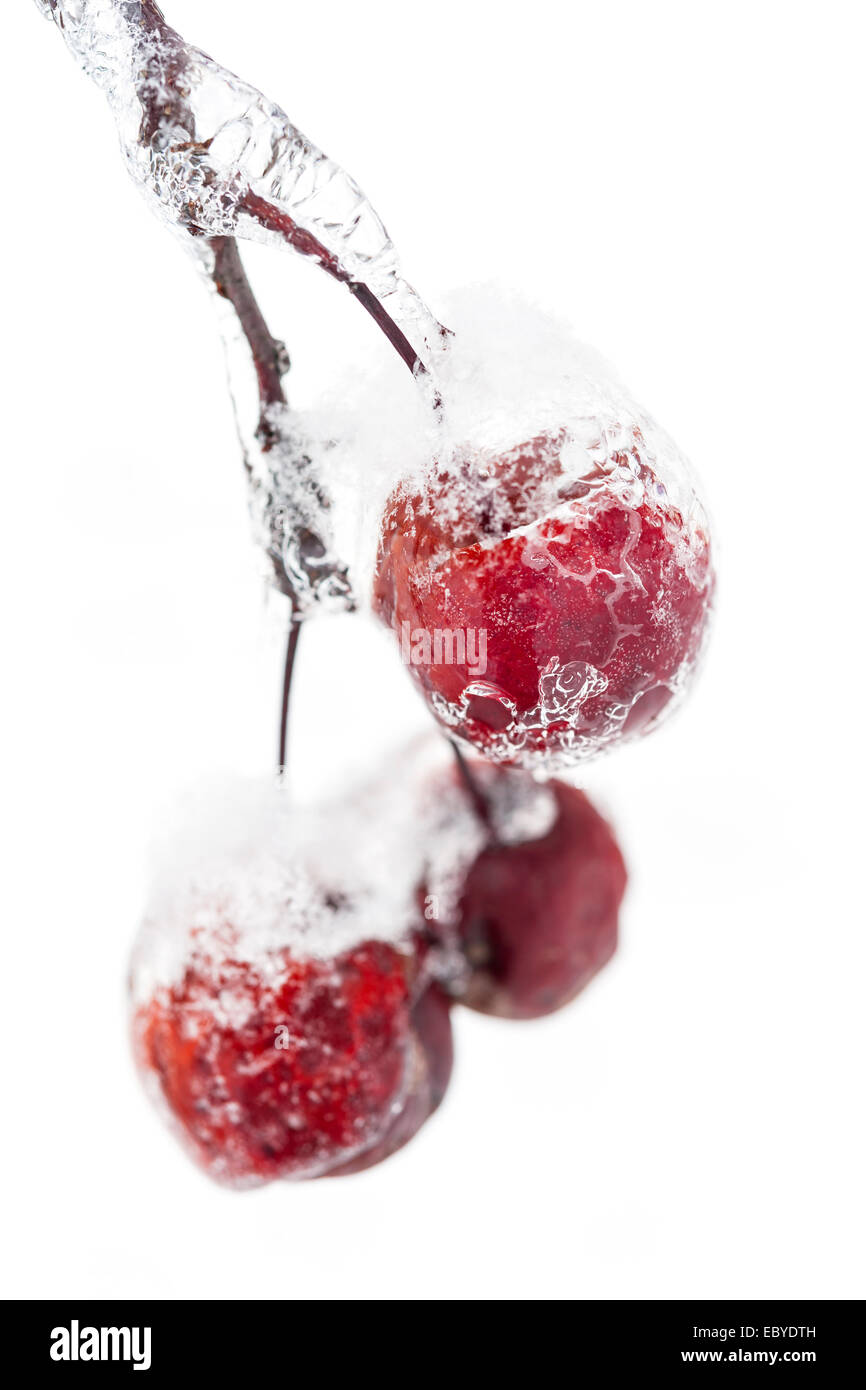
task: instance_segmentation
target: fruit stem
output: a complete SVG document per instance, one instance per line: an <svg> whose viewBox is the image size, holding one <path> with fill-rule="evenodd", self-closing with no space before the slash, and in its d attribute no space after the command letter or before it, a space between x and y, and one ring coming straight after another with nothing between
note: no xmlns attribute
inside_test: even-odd
<svg viewBox="0 0 866 1390"><path fill-rule="evenodd" d="M491 802L482 789L459 745L453 740L449 740L456 762L459 774L478 818L487 831L491 841L495 842L496 837L493 825L492 809Z"/></svg>
<svg viewBox="0 0 866 1390"><path fill-rule="evenodd" d="M269 406L287 403L281 380L290 366L284 344L272 336L247 278L236 240L230 237L217 237L209 240L214 259L212 278L217 293L229 301L234 309L250 350L257 378L263 419Z"/></svg>
<svg viewBox="0 0 866 1390"><path fill-rule="evenodd" d="M297 252L315 260L323 270L339 283L345 285L376 323L414 376L426 376L428 370L405 335L367 285L352 279L336 257L313 235L301 227L286 213L248 189L239 205L257 222L266 229L278 235Z"/></svg>
<svg viewBox="0 0 866 1390"><path fill-rule="evenodd" d="M287 750L290 698L297 648L302 622L293 613L290 621L287 640L284 668L279 734L277 771L279 776L284 776L287 763Z"/></svg>
<svg viewBox="0 0 866 1390"><path fill-rule="evenodd" d="M282 380L290 365L285 345L271 334L246 274L237 243L232 237L218 237L209 240L214 259L211 279L217 292L231 303L249 348L257 377L260 406L259 435L265 440L269 431L268 410L271 406L287 404ZM277 773L284 776L287 760L290 696L297 648L302 620L293 608L288 631L283 678L279 727Z"/></svg>

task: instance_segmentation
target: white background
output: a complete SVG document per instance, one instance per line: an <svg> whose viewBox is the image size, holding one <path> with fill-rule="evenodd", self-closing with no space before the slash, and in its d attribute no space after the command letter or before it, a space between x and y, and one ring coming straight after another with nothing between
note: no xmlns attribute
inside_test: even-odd
<svg viewBox="0 0 866 1390"><path fill-rule="evenodd" d="M106 108L32 4L4 5L3 152L4 239L2 772L5 1292L25 1296L380 1298L863 1297L863 947L861 798L863 701L862 509L864 504L863 35L855 3L490 3L333 0L325 9L275 0L165 0L170 22L261 87L364 184L402 250L409 275L432 302L454 285L493 277L564 312L694 458L707 486L720 540L720 613L706 672L687 709L665 732L587 772L586 783L614 819L632 870L619 957L576 1005L546 1022L518 1025L458 1015L455 1081L441 1113L398 1158L358 1178L233 1194L211 1185L184 1157L142 1096L126 1053L125 961L143 899L146 850L161 804L211 769L267 774L274 750L281 612L266 604L246 525L241 469L210 304L185 259L127 183ZM293 757L298 783L339 786L349 762L388 763L400 776L400 740L427 720L386 637L358 619L311 630L298 674ZM252 260L264 303L294 353L293 398L312 401L337 364L387 350L353 302L310 267L262 250ZM412 389L395 357L393 390Z"/></svg>

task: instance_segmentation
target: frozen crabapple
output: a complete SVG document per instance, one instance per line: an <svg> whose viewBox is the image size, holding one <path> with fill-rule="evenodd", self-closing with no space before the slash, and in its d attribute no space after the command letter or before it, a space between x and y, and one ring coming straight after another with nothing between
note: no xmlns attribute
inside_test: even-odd
<svg viewBox="0 0 866 1390"><path fill-rule="evenodd" d="M415 961L389 944L370 940L329 960L297 958L290 949L275 950L256 962L246 959L229 924L211 932L190 931L188 960L179 980L154 991L134 1012L135 1057L149 1084L158 1091L189 1149L211 1176L233 1185L250 1185L278 1178L306 1178L359 1170L388 1156L408 1141L440 1103L450 1074L451 1046L448 1002L435 985L417 985Z"/></svg>
<svg viewBox="0 0 866 1390"><path fill-rule="evenodd" d="M460 952L462 967L451 971L451 991L458 1000L478 1011L515 1019L530 1019L555 1011L573 999L610 959L617 945L618 915L626 884L625 864L611 829L583 793L555 780L540 788L526 773L473 763L472 776L487 800L492 826L486 843L464 869L450 920L433 927L433 933Z"/></svg>
<svg viewBox="0 0 866 1390"><path fill-rule="evenodd" d="M314 863L286 852L277 836L256 845L257 829L223 874L197 867L152 905L134 952L132 974L134 1054L146 1085L188 1150L212 1178L242 1188L275 1179L301 1179L355 1172L379 1162L407 1142L438 1106L447 1087L452 1060L449 1000L431 976L428 948L414 928L394 925L386 892L379 899L370 876L349 887L352 872L327 877L327 851ZM381 909L381 932L374 922Z"/></svg>
<svg viewBox="0 0 866 1390"><path fill-rule="evenodd" d="M381 523L373 608L399 638L407 664L440 722L491 760L553 770L577 763L615 742L651 729L682 690L699 657L714 589L708 538L702 515L687 516L668 495L640 424L611 429L588 420L576 431L543 432L503 451L457 450L445 465L432 465L420 482L403 481L391 494Z"/></svg>

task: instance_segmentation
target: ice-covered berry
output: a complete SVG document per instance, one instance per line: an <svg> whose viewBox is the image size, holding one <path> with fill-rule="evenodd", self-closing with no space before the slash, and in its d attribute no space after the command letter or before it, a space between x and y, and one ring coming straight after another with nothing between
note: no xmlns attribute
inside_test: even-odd
<svg viewBox="0 0 866 1390"><path fill-rule="evenodd" d="M370 806L362 800L313 812L291 811L282 793L267 789L261 799L237 808L241 824L222 838L205 829L158 880L135 948L131 972L133 1049L144 1080L193 1156L216 1179L241 1187L278 1178L310 1178L367 1168L407 1142L439 1104L448 1082L452 1057L448 999L436 984L414 897L416 871L400 862L390 813L398 804L381 797L381 838L369 833Z"/></svg>
<svg viewBox="0 0 866 1390"><path fill-rule="evenodd" d="M462 451L445 466L432 466L421 482L403 482L392 492L382 520L373 608L398 637L408 666L440 722L492 760L554 770L578 763L616 742L652 729L684 689L701 652L713 590L709 541L701 519L685 515L668 496L639 426L614 432L590 429L580 446L569 431L541 434L506 451Z"/></svg>

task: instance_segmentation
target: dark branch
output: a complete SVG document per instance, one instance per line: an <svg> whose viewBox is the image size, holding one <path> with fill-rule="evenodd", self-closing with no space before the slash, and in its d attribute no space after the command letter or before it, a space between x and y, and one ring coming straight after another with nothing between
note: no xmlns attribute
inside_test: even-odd
<svg viewBox="0 0 866 1390"><path fill-rule="evenodd" d="M293 615L290 625L287 642L284 670L278 748L278 773L283 773L287 763L288 721L292 681L298 642L300 634L301 624Z"/></svg>
<svg viewBox="0 0 866 1390"><path fill-rule="evenodd" d="M236 241L229 237L219 237L209 240L214 256L213 283L218 293L232 304L250 349L257 377L263 414L268 406L287 403L281 380L290 366L285 345L272 336L247 278Z"/></svg>
<svg viewBox="0 0 866 1390"><path fill-rule="evenodd" d="M280 236L298 253L314 260L327 274L346 287L371 316L413 374L425 376L427 369L406 336L367 286L351 278L334 255L313 235L301 227L286 213L248 189L239 205L260 225Z"/></svg>

